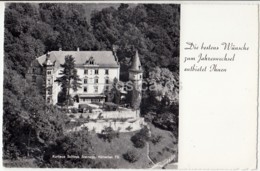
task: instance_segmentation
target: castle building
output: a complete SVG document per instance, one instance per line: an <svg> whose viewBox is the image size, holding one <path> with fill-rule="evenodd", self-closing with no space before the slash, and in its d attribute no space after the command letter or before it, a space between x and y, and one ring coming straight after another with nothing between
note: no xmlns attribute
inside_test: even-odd
<svg viewBox="0 0 260 171"><path fill-rule="evenodd" d="M110 86L115 78L119 79L120 70L120 66L117 59L116 55L111 51L64 51L61 50L57 51L52 51L48 53L37 58L32 62L31 66L28 71L27 78L32 82L38 86L42 88L47 103L57 104L58 100L58 96L61 89L60 85L54 80L61 76L60 74L63 69L60 65L65 63L65 56L71 55L75 60L75 66L78 74L81 80L81 87L75 92L71 89L69 94L73 97L78 96L79 103L89 103L94 101L103 102L105 98L104 92L110 90L112 86Z"/></svg>
<svg viewBox="0 0 260 171"><path fill-rule="evenodd" d="M58 96L61 91L61 87L55 80L59 77L62 70L61 64L64 64L66 56L71 55L75 60L75 67L79 76L81 80L81 87L76 91L70 90L71 97L77 97L77 103L105 102L105 92L109 92L111 90L113 82L115 78L119 80L120 70L120 65L118 61L117 57L114 52L110 51L79 51L79 49L76 51L52 51L35 59L31 64L31 65L26 76L29 81L30 79L32 83L37 85L41 89L43 93L47 103L52 104L58 104ZM137 51L132 61L132 65L129 71L129 80L133 82L135 87L142 85L142 71L139 56ZM134 92L131 103L131 106L134 106L135 101L133 98L141 99L141 94L136 95Z"/></svg>

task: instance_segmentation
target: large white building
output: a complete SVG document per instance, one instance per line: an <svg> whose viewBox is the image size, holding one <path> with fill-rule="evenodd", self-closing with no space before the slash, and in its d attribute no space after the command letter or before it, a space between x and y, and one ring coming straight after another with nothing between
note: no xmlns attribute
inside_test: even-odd
<svg viewBox="0 0 260 171"><path fill-rule="evenodd" d="M44 55L37 58L32 63L27 75L27 78L39 86L43 86L43 91L44 91L47 103L57 104L58 100L58 95L61 90L61 88L55 80L62 75L59 75L63 69L60 65L65 63L65 56L71 55L75 60L75 65L79 76L81 80L81 87L75 93L72 89L70 92L71 96L73 97L77 95L80 103L87 103L95 101L104 101L105 96L104 92L110 90L111 84L115 78L119 79L120 70L120 66L117 59L116 55L111 51L61 51L52 51Z"/></svg>
<svg viewBox="0 0 260 171"><path fill-rule="evenodd" d="M94 101L103 102L105 101L105 92L109 92L112 84L115 78L119 80L120 70L120 66L116 55L111 51L64 51L60 50L58 51L52 51L48 53L37 58L32 62L31 66L28 71L27 79L41 87L47 103L57 104L58 100L58 96L61 90L61 87L55 80L59 77L62 70L61 64L64 64L66 56L71 55L75 60L75 65L79 76L81 80L81 87L75 93L72 89L69 94L73 97L77 97L79 103L90 103ZM134 56L131 69L129 71L129 79L133 81L135 85L136 84L142 84L142 71L139 56L137 51L135 56Z"/></svg>

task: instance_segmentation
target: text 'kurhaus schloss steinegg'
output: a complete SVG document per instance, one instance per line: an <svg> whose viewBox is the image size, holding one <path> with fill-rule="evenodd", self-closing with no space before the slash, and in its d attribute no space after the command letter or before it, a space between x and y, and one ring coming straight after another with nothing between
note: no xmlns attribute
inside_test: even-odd
<svg viewBox="0 0 260 171"><path fill-rule="evenodd" d="M236 44L231 42L221 42L217 44L206 43L204 42L200 43L190 42L186 42L184 48L186 52L188 51L190 52L185 54L184 61L182 61L184 64L184 71L193 72L228 72L229 70L229 63L234 63L237 59L239 55L239 52L245 51L249 51L249 46L245 43L240 44Z"/></svg>

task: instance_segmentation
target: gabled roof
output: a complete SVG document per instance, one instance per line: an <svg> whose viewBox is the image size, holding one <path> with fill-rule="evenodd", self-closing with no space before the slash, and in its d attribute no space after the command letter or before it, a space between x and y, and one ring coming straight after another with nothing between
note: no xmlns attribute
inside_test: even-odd
<svg viewBox="0 0 260 171"><path fill-rule="evenodd" d="M137 50L136 53L134 57L133 56L132 64L129 70L132 71L138 72L142 72L142 69L140 60L139 55Z"/></svg>
<svg viewBox="0 0 260 171"><path fill-rule="evenodd" d="M51 62L55 62L56 60L56 66L60 64L64 64L65 60L65 56L70 55L75 58L75 64L79 66L79 65L83 65L92 57L93 57L95 65L99 65L99 67L112 67L116 68L119 67L119 62L118 64L117 60L112 51L52 51L48 53L50 54L49 58ZM46 59L46 55L43 55L37 58L37 59L42 66Z"/></svg>

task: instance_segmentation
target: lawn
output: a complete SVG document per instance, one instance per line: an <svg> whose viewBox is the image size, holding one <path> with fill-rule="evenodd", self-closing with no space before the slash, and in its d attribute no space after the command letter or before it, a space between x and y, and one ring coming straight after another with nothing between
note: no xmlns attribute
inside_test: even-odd
<svg viewBox="0 0 260 171"><path fill-rule="evenodd" d="M132 132L130 133L120 133L119 138L114 138L111 143L107 142L100 138L95 134L91 134L90 140L93 146L93 151L96 155L109 156L115 156L115 155L119 156L119 159L96 159L103 163L105 162L112 163L113 166L117 168L147 168L152 167L152 163L150 161L147 157L147 145L143 148L135 148L132 143L131 138L136 132ZM150 147L149 149L150 151L149 155L155 164L156 163L160 162L168 158L177 152L177 141L173 134L169 131L163 130L156 127L153 124L149 123L150 128L152 136L156 136L160 135L162 137L160 141L155 144L151 141L148 142ZM132 150L132 149L136 150L140 156L139 160L133 163L130 163L124 159L122 155L128 151L126 150Z"/></svg>
<svg viewBox="0 0 260 171"><path fill-rule="evenodd" d="M131 132L133 133L120 133L120 134L119 138L116 138L112 139L111 143L107 142L106 142L102 139L98 138L96 134L92 134L91 137L91 142L93 146L93 151L96 155L109 156L113 156L117 155L120 159L97 159L97 161L104 162L108 162L110 163L117 168L147 168L151 167L151 164L146 155L147 153L147 147L145 147L141 149L135 149L130 139L135 133L136 132ZM126 150L132 150L130 149L134 149L138 152L139 158L139 160L133 163L130 163L124 159L122 155L128 151Z"/></svg>

